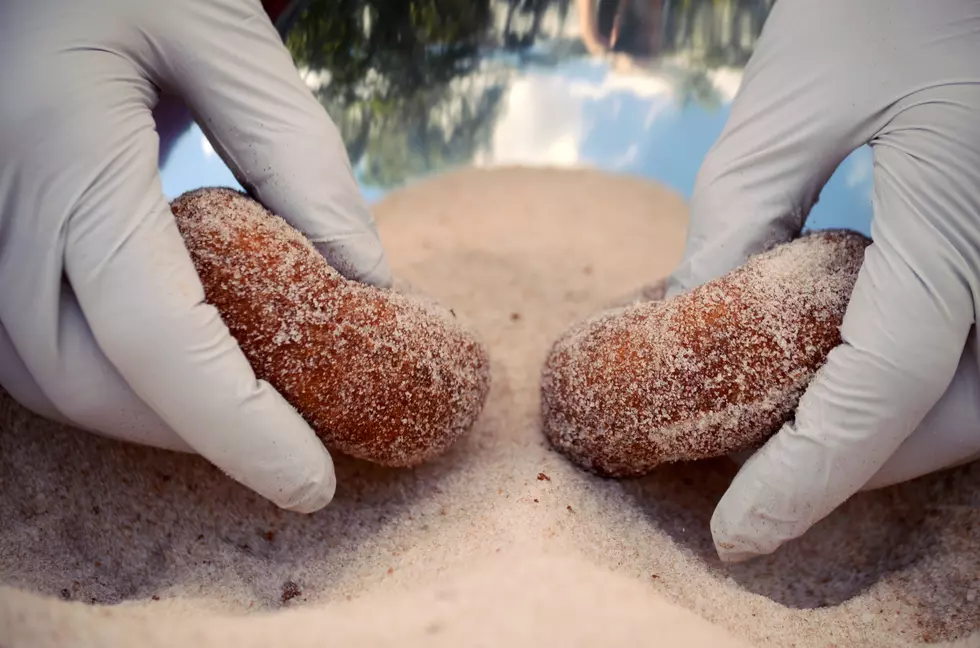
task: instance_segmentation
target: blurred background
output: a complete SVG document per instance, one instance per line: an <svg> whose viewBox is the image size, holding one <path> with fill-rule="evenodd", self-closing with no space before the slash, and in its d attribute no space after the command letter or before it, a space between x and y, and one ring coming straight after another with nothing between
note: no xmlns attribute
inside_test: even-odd
<svg viewBox="0 0 980 648"><path fill-rule="evenodd" d="M364 196L373 203L392 189L456 167L511 165L591 168L640 176L664 183L689 198L699 166L723 128L747 62L774 0L313 0L279 26L301 74L340 129ZM808 221L809 228L850 227L868 233L871 218L872 162L869 147L861 147L842 163L824 190ZM201 186L239 186L196 125L179 137L160 168L167 198Z"/></svg>

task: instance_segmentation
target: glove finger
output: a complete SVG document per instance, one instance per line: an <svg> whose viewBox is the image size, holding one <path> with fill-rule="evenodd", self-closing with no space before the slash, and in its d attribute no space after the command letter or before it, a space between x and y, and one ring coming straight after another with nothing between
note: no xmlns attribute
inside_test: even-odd
<svg viewBox="0 0 980 648"><path fill-rule="evenodd" d="M974 106L980 105L980 90L961 86L935 89L909 99L910 105L875 141L875 219L872 225L874 244L868 248L841 330L843 343L833 351L799 403L795 421L788 424L743 466L713 514L711 528L720 557L731 562L774 551L784 542L797 537L868 483L919 425L951 384L974 320L975 215L980 213L975 187L980 185L980 149L977 145Z"/></svg>
<svg viewBox="0 0 980 648"><path fill-rule="evenodd" d="M980 435L976 434L980 416L980 352L975 325L971 332L950 386L920 424L861 490L873 490L904 482L941 470L968 463L980 458ZM729 455L732 460L742 466L754 453L754 449Z"/></svg>
<svg viewBox="0 0 980 648"><path fill-rule="evenodd" d="M970 334L964 351L950 386L912 434L888 459L878 472L863 486L861 490L871 490L911 480L930 473L970 462L980 457L980 436L977 432L980 421L980 368L977 335L975 325Z"/></svg>
<svg viewBox="0 0 980 648"><path fill-rule="evenodd" d="M0 385L21 405L36 414L63 424L70 424L67 418L62 415L34 379L26 365L23 361L4 327L0 324Z"/></svg>
<svg viewBox="0 0 980 648"><path fill-rule="evenodd" d="M51 392L58 410L68 417L74 427L104 436L175 451L192 452L192 448L178 435L145 403L136 395L99 347L71 289L67 287L61 291L59 313L59 340L61 367L61 377L58 386L52 386Z"/></svg>
<svg viewBox="0 0 980 648"><path fill-rule="evenodd" d="M691 199L689 228L683 260L670 276L667 297L672 297L725 274L744 263L750 256L797 236L822 189L840 163L874 134L880 109L869 94L862 70L854 63L856 51L863 51L864 31L857 27L843 31L837 28L841 3L835 0L828 3L775 3L744 74L724 129L699 169ZM835 32L835 48L827 48L826 35ZM859 11L854 20L869 18Z"/></svg>
<svg viewBox="0 0 980 648"><path fill-rule="evenodd" d="M181 24L156 28L166 41L159 72L185 101L216 150L241 184L270 210L286 219L308 237L333 266L350 278L382 286L391 286L390 272L374 220L354 178L345 146L336 126L301 79L288 52L257 0L217 0L205 3L182 1ZM170 7L161 8L158 20L169 21Z"/></svg>
<svg viewBox="0 0 980 648"><path fill-rule="evenodd" d="M334 495L335 481L331 457L297 412L266 382L257 380L248 362L215 309L204 303L203 289L162 192L156 165L156 138L148 109L139 131L118 134L120 124L104 124L100 131L113 134L99 153L101 171L71 212L64 269L97 344L134 393L192 448L240 482L284 508L309 513L325 506Z"/></svg>

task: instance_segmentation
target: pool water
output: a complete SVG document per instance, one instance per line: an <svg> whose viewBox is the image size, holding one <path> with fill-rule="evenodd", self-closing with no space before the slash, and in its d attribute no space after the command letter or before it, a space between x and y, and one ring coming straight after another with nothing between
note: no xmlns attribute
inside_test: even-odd
<svg viewBox="0 0 980 648"><path fill-rule="evenodd" d="M342 133L362 191L372 203L392 189L462 165L512 165L591 168L640 176L664 183L690 198L698 168L725 124L746 64L773 0L323 0L311 2L289 30L286 41L300 71ZM825 187L807 222L810 228L849 227L869 234L872 209L873 176L870 149L863 146L845 159ZM240 186L195 125L181 136L160 171L167 198L204 185Z"/></svg>

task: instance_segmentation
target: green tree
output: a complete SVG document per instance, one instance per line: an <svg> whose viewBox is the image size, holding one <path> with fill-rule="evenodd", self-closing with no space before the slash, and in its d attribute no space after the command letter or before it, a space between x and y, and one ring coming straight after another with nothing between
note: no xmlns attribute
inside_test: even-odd
<svg viewBox="0 0 980 648"><path fill-rule="evenodd" d="M491 14L489 0L318 0L306 8L286 41L298 67L325 74L330 81L316 93L337 124L354 165L362 163L364 181L385 187L397 185L407 178L468 161L487 140L501 94L501 87L486 81L486 74L478 71L480 50L491 38Z"/></svg>

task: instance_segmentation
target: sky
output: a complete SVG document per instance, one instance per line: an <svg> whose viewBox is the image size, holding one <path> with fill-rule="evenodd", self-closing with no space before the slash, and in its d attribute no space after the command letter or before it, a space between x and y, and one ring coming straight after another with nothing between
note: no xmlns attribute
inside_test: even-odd
<svg viewBox="0 0 980 648"><path fill-rule="evenodd" d="M198 126L195 124L175 142L166 165L160 169L164 193L168 200L175 198L185 191L207 186L225 186L241 189L231 172L216 153Z"/></svg>
<svg viewBox="0 0 980 648"><path fill-rule="evenodd" d="M480 166L519 164L529 166L586 167L634 175L665 183L689 199L699 166L724 127L741 76L736 70L716 70L712 80L722 99L720 107L711 111L693 103L683 108L677 100L674 84L667 75L621 73L612 69L608 63L594 58L578 58L550 67L529 66L512 76L489 146L472 162ZM869 234L872 206L873 168L870 150L865 146L846 158L826 185L807 223L810 228L849 227ZM181 137L160 176L168 199L192 188L217 185L239 187L196 125ZM386 191L362 184L360 188L370 204L379 200Z"/></svg>

